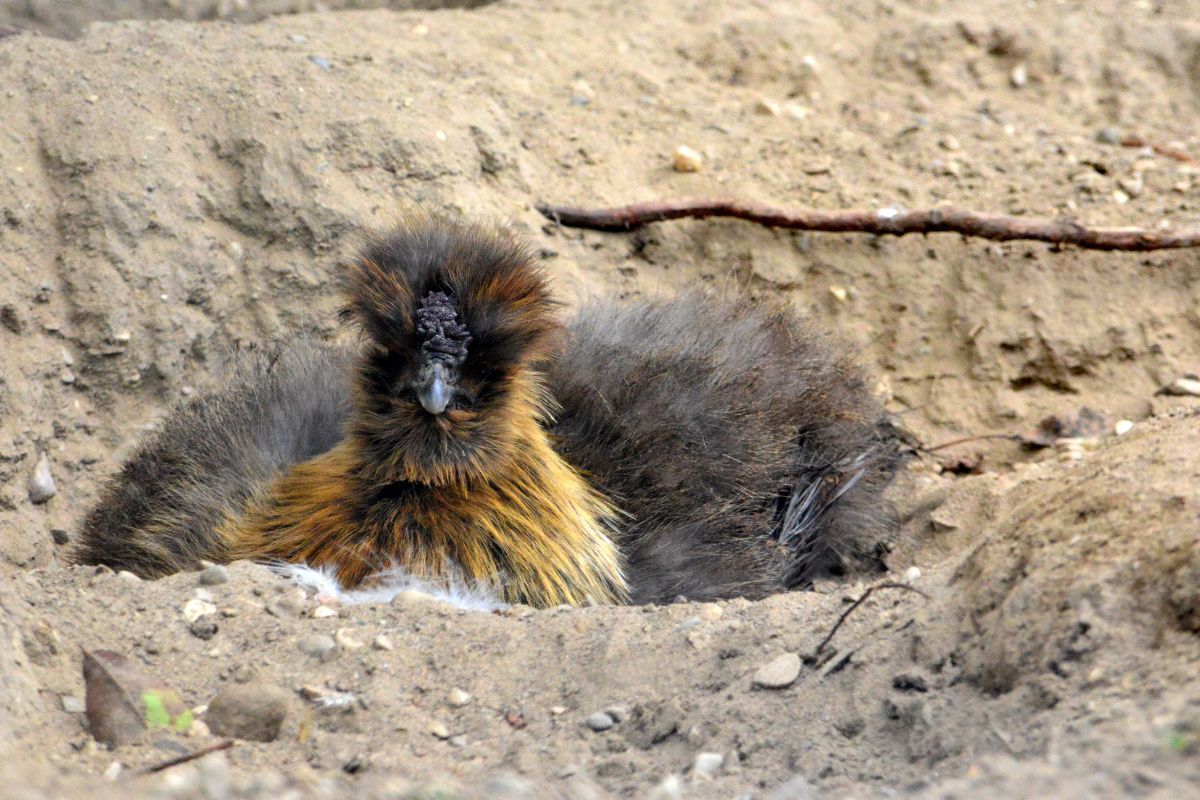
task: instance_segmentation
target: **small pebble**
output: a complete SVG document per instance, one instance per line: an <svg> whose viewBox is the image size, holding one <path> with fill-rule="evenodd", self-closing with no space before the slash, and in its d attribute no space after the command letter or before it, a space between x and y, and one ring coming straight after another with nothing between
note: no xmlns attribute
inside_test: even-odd
<svg viewBox="0 0 1200 800"><path fill-rule="evenodd" d="M286 618L299 616L304 610L307 600L307 595L303 589L296 588L286 592L280 597L268 604L266 610L275 617Z"/></svg>
<svg viewBox="0 0 1200 800"><path fill-rule="evenodd" d="M1177 396L1200 396L1200 379L1189 376L1185 376L1178 379L1159 391L1163 394Z"/></svg>
<svg viewBox="0 0 1200 800"><path fill-rule="evenodd" d="M42 454L37 461L33 472L28 479L27 488L29 499L34 504L43 504L47 502L57 494L57 488L50 469L50 463L46 455Z"/></svg>
<svg viewBox="0 0 1200 800"><path fill-rule="evenodd" d="M216 606L212 603L201 598L193 597L186 602L183 608L183 617L189 624L194 622L199 618L206 615L215 614L217 610Z"/></svg>
<svg viewBox="0 0 1200 800"><path fill-rule="evenodd" d="M711 779L719 772L724 763L724 755L720 753L706 752L701 752L696 755L692 767L692 773L695 778L700 779Z"/></svg>
<svg viewBox="0 0 1200 800"><path fill-rule="evenodd" d="M1114 127L1104 127L1097 130L1095 136L1096 141L1103 144L1115 145L1119 143L1122 137L1120 131Z"/></svg>
<svg viewBox="0 0 1200 800"><path fill-rule="evenodd" d="M683 785L681 779L675 775L669 775L653 787L647 796L647 800L680 800L683 796Z"/></svg>
<svg viewBox="0 0 1200 800"><path fill-rule="evenodd" d="M772 661L760 667L753 677L754 686L770 689L782 689L791 685L798 678L801 667L801 660L796 653L785 653Z"/></svg>
<svg viewBox="0 0 1200 800"><path fill-rule="evenodd" d="M364 647L365 643L353 637L347 629L341 628L336 631L335 636L336 644L346 650L355 650Z"/></svg>
<svg viewBox="0 0 1200 800"><path fill-rule="evenodd" d="M782 108L779 102L766 98L760 98L755 105L755 112L763 115L778 116L782 113Z"/></svg>
<svg viewBox="0 0 1200 800"><path fill-rule="evenodd" d="M572 84L571 91L571 100L572 104L580 106L587 106L595 97L595 91L586 80L581 79L576 81Z"/></svg>
<svg viewBox="0 0 1200 800"><path fill-rule="evenodd" d="M215 636L219 629L214 615L210 614L199 617L190 623L189 630L191 634L202 640L208 640Z"/></svg>
<svg viewBox="0 0 1200 800"><path fill-rule="evenodd" d="M326 71L330 70L332 66L329 61L322 57L313 55L314 56L309 56L309 61L321 69Z"/></svg>
<svg viewBox="0 0 1200 800"><path fill-rule="evenodd" d="M248 683L254 680L257 675L257 671L251 664L243 663L239 663L233 669L231 676L235 683Z"/></svg>
<svg viewBox="0 0 1200 800"><path fill-rule="evenodd" d="M342 765L342 771L347 774L354 775L363 772L368 768L370 764L368 756L361 754L355 754Z"/></svg>
<svg viewBox="0 0 1200 800"><path fill-rule="evenodd" d="M1142 193L1145 185L1143 177L1139 174L1132 177L1127 177L1119 178L1117 182L1119 188L1131 198L1139 197Z"/></svg>
<svg viewBox="0 0 1200 800"><path fill-rule="evenodd" d="M458 688L452 688L447 696L447 702L451 707L460 708L470 703L473 699L471 695L463 690Z"/></svg>
<svg viewBox="0 0 1200 800"><path fill-rule="evenodd" d="M142 582L142 580L139 576L132 572L127 570L121 570L116 573L117 578L129 584L137 584Z"/></svg>
<svg viewBox="0 0 1200 800"><path fill-rule="evenodd" d="M337 644L332 637L322 634L309 634L298 641L298 648L305 654L322 661L331 661L337 654Z"/></svg>
<svg viewBox="0 0 1200 800"><path fill-rule="evenodd" d="M210 702L205 718L206 723L214 734L254 741L269 742L277 739L287 716L291 698L290 693L274 685L249 683L233 685L223 690Z"/></svg>
<svg viewBox="0 0 1200 800"><path fill-rule="evenodd" d="M395 648L389 637L384 634L378 634L374 639L372 645L374 649L382 651L391 651Z"/></svg>
<svg viewBox="0 0 1200 800"><path fill-rule="evenodd" d="M921 578L922 572L919 567L911 566L905 572L903 576L904 582L910 584L914 583Z"/></svg>
<svg viewBox="0 0 1200 800"><path fill-rule="evenodd" d="M69 543L70 539L69 533L65 530L56 528L50 530L52 541L57 545L65 545Z"/></svg>
<svg viewBox="0 0 1200 800"><path fill-rule="evenodd" d="M1121 436L1129 432L1134 426L1133 420L1123 419L1116 422L1114 426L1114 432L1117 436Z"/></svg>
<svg viewBox="0 0 1200 800"><path fill-rule="evenodd" d="M680 145L675 151L673 157L673 164L675 171L685 173L691 173L698 172L701 168L703 164L703 156L697 151L692 148L685 145Z"/></svg>
<svg viewBox="0 0 1200 800"><path fill-rule="evenodd" d="M704 603L698 609L698 615L702 620L711 622L720 619L723 615L723 610L721 606L715 603Z"/></svg>
<svg viewBox="0 0 1200 800"><path fill-rule="evenodd" d="M443 723L439 721L435 721L430 724L428 729L431 734L436 737L443 740L449 739L451 734L447 726Z"/></svg>
<svg viewBox="0 0 1200 800"><path fill-rule="evenodd" d="M588 716L585 722L587 727L596 732L601 732L609 729L613 727L615 723L614 719L608 714L604 712L596 712Z"/></svg>
<svg viewBox="0 0 1200 800"><path fill-rule="evenodd" d="M199 583L203 586L210 586L223 584L229 582L229 573L225 566L217 564L213 564L206 567L201 573L199 577Z"/></svg>
<svg viewBox="0 0 1200 800"><path fill-rule="evenodd" d="M844 304L848 302L849 296L847 289L841 286L833 285L829 287L830 294L840 303Z"/></svg>
<svg viewBox="0 0 1200 800"><path fill-rule="evenodd" d="M75 696L67 695L61 696L61 704L64 711L68 713L84 713L86 708L83 699Z"/></svg>
<svg viewBox="0 0 1200 800"><path fill-rule="evenodd" d="M1011 71L1009 77L1011 85L1015 88L1022 88L1028 84L1028 71L1027 66L1023 63L1019 63Z"/></svg>
<svg viewBox="0 0 1200 800"><path fill-rule="evenodd" d="M335 609L326 605L318 605L312 612L311 616L316 619L320 619L338 617L340 613Z"/></svg>

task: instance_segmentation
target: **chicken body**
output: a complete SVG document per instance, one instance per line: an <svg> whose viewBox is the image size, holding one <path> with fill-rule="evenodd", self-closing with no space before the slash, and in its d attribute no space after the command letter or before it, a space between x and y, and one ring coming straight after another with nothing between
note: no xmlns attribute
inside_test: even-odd
<svg viewBox="0 0 1200 800"><path fill-rule="evenodd" d="M757 596L805 584L820 573L878 562L893 529L882 493L896 466L896 446L861 372L841 350L805 328L789 311L733 293L625 303L588 303L562 327L541 274L526 250L504 233L427 218L375 239L345 271L346 314L364 333L360 347L346 348L300 339L271 354L246 354L226 386L177 410L131 459L84 523L81 559L153 577L193 566L199 558L277 560L331 567L347 589L395 566L434 582L455 576L494 585L503 600L537 605Z"/></svg>

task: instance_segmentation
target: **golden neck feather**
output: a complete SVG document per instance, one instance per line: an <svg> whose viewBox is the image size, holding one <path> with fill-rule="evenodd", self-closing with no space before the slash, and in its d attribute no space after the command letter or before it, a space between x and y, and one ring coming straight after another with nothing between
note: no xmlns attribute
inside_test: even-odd
<svg viewBox="0 0 1200 800"><path fill-rule="evenodd" d="M488 468L446 472L437 483L405 482L402 492L379 493L390 481L412 481L415 476L400 453L383 464L366 462L353 436L328 453L292 468L240 517L221 528L231 558L274 559L333 567L344 587L350 588L382 570L397 566L416 576L434 581L451 579L455 573L468 580L494 584L504 601L544 607L567 604L622 602L628 598L621 557L610 535L620 513L554 450L542 425L551 402L535 376L529 375L515 383L502 436L484 462Z"/></svg>

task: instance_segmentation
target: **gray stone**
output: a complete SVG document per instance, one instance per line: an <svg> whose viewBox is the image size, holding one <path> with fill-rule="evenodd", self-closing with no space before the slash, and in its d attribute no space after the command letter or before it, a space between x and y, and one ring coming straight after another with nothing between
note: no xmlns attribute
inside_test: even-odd
<svg viewBox="0 0 1200 800"><path fill-rule="evenodd" d="M44 504L57 494L57 488L50 470L50 463L46 455L42 454L39 458L33 472L28 479L27 488L30 501L35 504Z"/></svg>
<svg viewBox="0 0 1200 800"><path fill-rule="evenodd" d="M303 589L296 588L282 592L282 596L269 603L266 609L272 615L281 618L290 618L299 616L303 611L307 602L307 595Z"/></svg>
<svg viewBox="0 0 1200 800"><path fill-rule="evenodd" d="M216 616L212 614L207 614L199 617L189 624L189 630L191 634L202 640L206 641L215 636L218 631L219 627L216 621Z"/></svg>
<svg viewBox="0 0 1200 800"><path fill-rule="evenodd" d="M229 573L225 566L217 564L212 564L204 569L200 574L199 581L200 585L209 586L223 584L229 582Z"/></svg>
<svg viewBox="0 0 1200 800"><path fill-rule="evenodd" d="M1186 375L1159 390L1159 394L1177 396L1200 396L1200 380L1191 375Z"/></svg>
<svg viewBox="0 0 1200 800"><path fill-rule="evenodd" d="M322 661L330 661L337 655L337 645L332 637L322 634L311 634L302 638L298 643L299 649L306 654Z"/></svg>
<svg viewBox="0 0 1200 800"><path fill-rule="evenodd" d="M772 661L760 667L753 677L753 684L757 687L769 689L782 689L791 685L798 678L801 667L801 660L796 653L785 653Z"/></svg>
<svg viewBox="0 0 1200 800"><path fill-rule="evenodd" d="M681 707L675 700L658 703L637 704L630 713L626 738L640 748L647 749L669 738L679 730L684 718L684 713Z"/></svg>
<svg viewBox="0 0 1200 800"><path fill-rule="evenodd" d="M720 753L706 752L696 754L692 768L692 773L694 777L703 779L715 777L721 769L724 763L724 755Z"/></svg>
<svg viewBox="0 0 1200 800"><path fill-rule="evenodd" d="M277 739L288 713L290 702L290 693L273 685L259 683L232 685L222 691L210 702L205 721L214 734L255 741L269 742Z"/></svg>
<svg viewBox="0 0 1200 800"><path fill-rule="evenodd" d="M593 731L599 732L607 730L613 727L615 723L614 719L608 714L604 712L596 712L588 716L584 723Z"/></svg>

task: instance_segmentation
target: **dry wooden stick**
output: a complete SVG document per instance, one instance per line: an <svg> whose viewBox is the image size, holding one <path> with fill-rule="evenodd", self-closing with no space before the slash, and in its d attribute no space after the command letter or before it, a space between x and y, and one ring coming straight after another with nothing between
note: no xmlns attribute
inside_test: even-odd
<svg viewBox="0 0 1200 800"><path fill-rule="evenodd" d="M911 211L899 209L859 210L782 209L755 202L746 202L731 198L699 198L693 199L641 203L620 207L593 209L542 204L537 209L546 217L566 226L605 231L629 231L653 222L683 218L732 217L771 227L798 230L903 236L908 234L945 232L1000 241L1029 240L1072 245L1088 249L1119 251L1143 251L1200 246L1200 227L1171 230L1152 230L1135 227L1092 228L1070 219L1029 218L998 214L989 214L948 207Z"/></svg>
<svg viewBox="0 0 1200 800"><path fill-rule="evenodd" d="M983 441L1000 440L1004 440L1023 443L1027 443L1027 438L1019 434L984 434L960 438L949 441L930 447L921 446L916 448L922 452L929 454L945 449L965 444Z"/></svg>
<svg viewBox="0 0 1200 800"><path fill-rule="evenodd" d="M1187 153L1181 150L1167 146L1160 145L1138 136L1128 136L1120 139L1120 144L1125 147L1148 147L1157 154L1185 163L1192 163L1196 160Z"/></svg>
<svg viewBox="0 0 1200 800"><path fill-rule="evenodd" d="M914 592L928 599L928 594L906 583L894 582L882 582L867 588L860 597L855 600L841 615L827 634L818 645L814 651L814 656L819 656L823 650L832 640L834 636L849 616L867 600L875 591L883 589L899 589Z"/></svg>
<svg viewBox="0 0 1200 800"><path fill-rule="evenodd" d="M171 758L138 771L138 775L146 775L156 773L175 766L195 760L211 753L228 749L234 746L234 740L230 739L199 749L195 751Z"/></svg>

